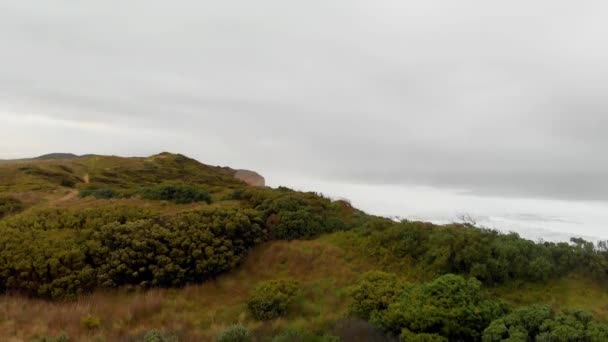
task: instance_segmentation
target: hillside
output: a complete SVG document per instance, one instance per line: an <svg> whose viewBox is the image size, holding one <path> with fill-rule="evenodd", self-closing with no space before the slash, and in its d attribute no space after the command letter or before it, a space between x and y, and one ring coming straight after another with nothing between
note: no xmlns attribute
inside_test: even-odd
<svg viewBox="0 0 608 342"><path fill-rule="evenodd" d="M220 335L219 341L522 341L604 341L608 336L608 298L605 290L608 277L608 255L605 243L597 246L579 239L568 243L537 243L468 225L456 224L440 226L419 222L397 222L365 214L344 201L334 201L318 194L251 186L236 178L237 170L206 165L182 155L163 153L145 158L125 158L113 156L90 156L15 161L0 165L0 293L0 338L9 341L58 341L64 335L75 341L213 341ZM247 333L250 339L220 339Z"/></svg>

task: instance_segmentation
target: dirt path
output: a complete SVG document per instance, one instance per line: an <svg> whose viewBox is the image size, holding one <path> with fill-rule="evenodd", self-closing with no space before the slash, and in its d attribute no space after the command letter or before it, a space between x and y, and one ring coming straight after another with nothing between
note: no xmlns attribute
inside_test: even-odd
<svg viewBox="0 0 608 342"><path fill-rule="evenodd" d="M55 203L60 203L68 201L74 198L78 195L78 191L76 190L72 190L67 193L67 194L60 198L55 201Z"/></svg>
<svg viewBox="0 0 608 342"><path fill-rule="evenodd" d="M68 201L77 197L79 193L78 190L71 190L63 196L58 199L54 201L54 204L60 203ZM90 178L89 174L85 174L83 178L84 182L87 184L91 183L90 182Z"/></svg>

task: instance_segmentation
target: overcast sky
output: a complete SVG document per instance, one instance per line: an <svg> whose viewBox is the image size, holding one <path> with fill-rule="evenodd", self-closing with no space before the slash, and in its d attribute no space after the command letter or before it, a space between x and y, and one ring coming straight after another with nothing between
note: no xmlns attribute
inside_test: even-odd
<svg viewBox="0 0 608 342"><path fill-rule="evenodd" d="M167 150L192 156L207 163L254 169L266 175L283 174L366 184L412 184L467 189L479 194L593 200L608 199L608 40L608 1L322 0L158 1L154 0L54 1L0 0L0 158L26 157L52 152L148 155Z"/></svg>

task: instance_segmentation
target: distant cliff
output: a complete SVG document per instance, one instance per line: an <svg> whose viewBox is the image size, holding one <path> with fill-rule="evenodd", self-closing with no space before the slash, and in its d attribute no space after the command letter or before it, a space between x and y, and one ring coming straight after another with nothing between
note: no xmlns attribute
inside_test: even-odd
<svg viewBox="0 0 608 342"><path fill-rule="evenodd" d="M263 187L266 185L265 182L265 178L263 177L259 174L255 172L248 170L237 170L234 176L236 178L252 186Z"/></svg>

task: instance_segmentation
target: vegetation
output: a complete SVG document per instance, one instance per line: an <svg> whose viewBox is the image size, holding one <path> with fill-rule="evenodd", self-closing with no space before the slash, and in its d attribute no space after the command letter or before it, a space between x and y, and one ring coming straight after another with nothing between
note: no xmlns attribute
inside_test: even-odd
<svg viewBox="0 0 608 342"><path fill-rule="evenodd" d="M229 327L217 336L216 341L219 342L248 342L252 340L251 334L247 328L242 325L236 324L238 325L233 325Z"/></svg>
<svg viewBox="0 0 608 342"><path fill-rule="evenodd" d="M117 193L114 190L110 189L95 189L85 188L87 189L83 189L79 192L80 197L87 197L91 196L96 198L99 199L108 199L112 198L117 197Z"/></svg>
<svg viewBox="0 0 608 342"><path fill-rule="evenodd" d="M465 224L436 225L409 221L397 222L367 215L344 201L333 201L319 194L298 192L285 188L254 188L234 179L232 169L206 166L184 156L165 153L147 158L128 158L93 156L4 163L0 166L0 293L0 336L2 340L93 340L176 341L203 340L236 341L434 341L603 341L608 339L608 295L604 288L608 277L608 244L574 239L568 243L538 243Z"/></svg>
<svg viewBox="0 0 608 342"><path fill-rule="evenodd" d="M272 280L274 281L264 282L257 286L247 304L252 315L255 319L262 320L269 320L280 317L286 314L290 305L298 295L298 286L295 282L287 280Z"/></svg>
<svg viewBox="0 0 608 342"><path fill-rule="evenodd" d="M143 342L177 342L178 340L177 338L169 334L167 334L157 330L150 330L144 335Z"/></svg>
<svg viewBox="0 0 608 342"><path fill-rule="evenodd" d="M174 183L166 183L146 188L141 191L142 197L151 200L162 200L175 202L177 204L186 204L196 202L202 202L211 203L211 197L207 191L186 184Z"/></svg>
<svg viewBox="0 0 608 342"><path fill-rule="evenodd" d="M3 217L23 211L25 207L23 203L17 199L10 197L0 197L0 219L4 218Z"/></svg>
<svg viewBox="0 0 608 342"><path fill-rule="evenodd" d="M452 273L475 277L484 283L490 285L502 284L514 281L526 281L541 282L552 278L565 276L574 270L580 271L602 280L608 280L608 245L603 242L597 245L580 239L572 239L571 243L534 242L523 239L514 233L505 235L493 230L477 228L469 225L455 224L440 226L427 223L405 221L398 223L383 219L375 219L368 222L367 226L357 231L370 241L369 254L389 254L394 257L406 259L422 271L437 275Z"/></svg>

